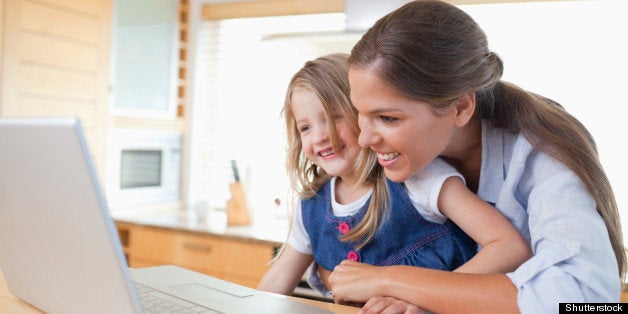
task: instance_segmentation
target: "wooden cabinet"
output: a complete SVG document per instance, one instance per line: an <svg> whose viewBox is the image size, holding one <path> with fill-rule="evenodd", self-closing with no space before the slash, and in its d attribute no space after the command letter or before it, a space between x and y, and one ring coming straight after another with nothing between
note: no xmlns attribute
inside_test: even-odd
<svg viewBox="0 0 628 314"><path fill-rule="evenodd" d="M40 1L18 0L2 0L0 13L0 63L0 117L47 116L77 116L83 125L90 151L93 155L99 174L103 174L107 104L110 40L111 34L111 16L112 0L93 0L87 1L65 0L44 0Z"/></svg>
<svg viewBox="0 0 628 314"><path fill-rule="evenodd" d="M118 230L130 267L137 268L169 264L176 265L250 287L256 287L262 277L269 268L277 247L275 243L192 232L165 229L156 227L139 226L125 223L117 223Z"/></svg>
<svg viewBox="0 0 628 314"><path fill-rule="evenodd" d="M81 121L99 178L105 178L105 164L107 133L111 128L132 128L166 130L187 134L186 107L192 102L188 89L191 84L188 73L193 61L189 52L193 49L191 40L190 9L190 0L177 0L176 55L176 69L173 74L176 114L172 119L157 119L146 117L126 117L111 115L110 108L113 74L110 69L113 28L115 24L115 16L112 11L115 7L113 0L2 0L0 6L0 117L32 117L77 116ZM125 3L129 0L117 0ZM183 155L187 153L184 147ZM152 1L138 1L148 3Z"/></svg>

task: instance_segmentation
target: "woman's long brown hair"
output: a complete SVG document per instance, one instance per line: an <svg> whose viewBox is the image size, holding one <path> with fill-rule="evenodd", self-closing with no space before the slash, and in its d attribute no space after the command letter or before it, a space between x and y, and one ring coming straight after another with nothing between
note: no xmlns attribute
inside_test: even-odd
<svg viewBox="0 0 628 314"><path fill-rule="evenodd" d="M371 28L353 48L349 61L351 67L374 68L381 77L406 97L428 102L435 108L446 108L457 98L470 92L476 92L476 106L475 119L486 121L491 127L504 128L517 133L521 132L536 149L553 157L565 164L581 179L595 201L597 210L605 222L622 279L626 262L618 207L609 181L599 160L595 142L586 128L575 118L554 101L524 90L512 84L502 81L503 67L501 59L489 50L485 34L473 19L463 11L453 5L438 0L419 0L411 2L382 18Z"/></svg>

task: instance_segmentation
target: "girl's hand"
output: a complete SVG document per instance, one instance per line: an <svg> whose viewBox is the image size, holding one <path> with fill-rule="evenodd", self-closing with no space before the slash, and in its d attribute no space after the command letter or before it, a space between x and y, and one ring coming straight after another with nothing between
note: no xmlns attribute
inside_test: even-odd
<svg viewBox="0 0 628 314"><path fill-rule="evenodd" d="M348 260L344 260L338 265L334 269L329 278L330 290L336 303L346 304L350 302L359 303L363 303L369 300L370 298L378 295L377 285L379 281L379 276L383 267L379 267Z"/></svg>
<svg viewBox="0 0 628 314"><path fill-rule="evenodd" d="M415 305L402 300L397 299L393 297L386 297L378 296L370 299L362 308L357 314L374 314L378 313L383 314L416 314L427 313Z"/></svg>

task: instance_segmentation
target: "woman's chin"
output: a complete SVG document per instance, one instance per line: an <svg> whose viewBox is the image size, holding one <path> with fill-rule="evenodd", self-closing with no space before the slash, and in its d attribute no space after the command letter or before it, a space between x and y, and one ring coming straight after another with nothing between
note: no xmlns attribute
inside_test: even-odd
<svg viewBox="0 0 628 314"><path fill-rule="evenodd" d="M384 172L387 178L392 181L397 182L403 182L407 180L410 176L410 175L402 171L395 171L384 168Z"/></svg>

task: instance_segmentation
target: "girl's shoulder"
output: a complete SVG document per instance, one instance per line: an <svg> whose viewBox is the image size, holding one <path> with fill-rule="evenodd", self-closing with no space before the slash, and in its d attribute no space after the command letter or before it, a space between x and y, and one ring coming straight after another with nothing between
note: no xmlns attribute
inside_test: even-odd
<svg viewBox="0 0 628 314"><path fill-rule="evenodd" d="M437 158L418 173L408 179L404 183L406 191L413 204L419 211L423 217L433 222L441 223L446 219L439 210L437 204L441 189L446 179L453 176L460 178L464 183L464 178L456 169L441 158Z"/></svg>
<svg viewBox="0 0 628 314"><path fill-rule="evenodd" d="M419 172L409 178L404 182L406 186L413 186L429 184L436 180L445 179L452 176L455 176L460 178L464 181L463 177L456 169L441 158L438 157L430 163Z"/></svg>

